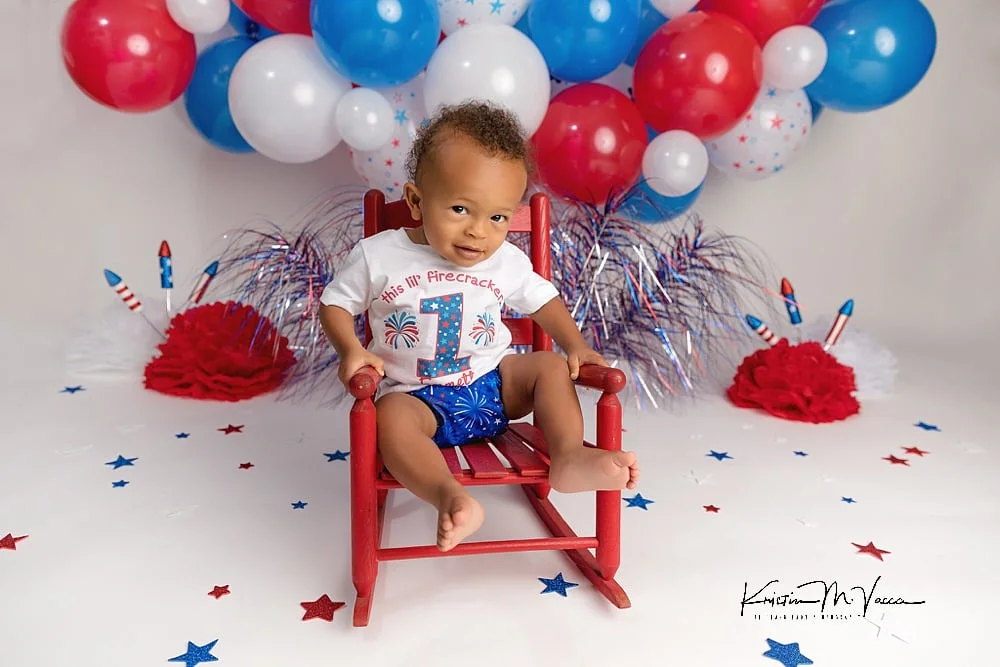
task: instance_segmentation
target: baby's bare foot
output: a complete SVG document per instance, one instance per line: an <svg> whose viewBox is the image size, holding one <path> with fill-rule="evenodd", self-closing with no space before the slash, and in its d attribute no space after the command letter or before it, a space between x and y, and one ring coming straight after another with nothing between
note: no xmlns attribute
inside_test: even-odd
<svg viewBox="0 0 1000 667"><path fill-rule="evenodd" d="M437 546L442 551L449 551L474 532L482 525L485 515L483 508L463 487L458 486L445 492L438 507L439 511L437 538Z"/></svg>
<svg viewBox="0 0 1000 667"><path fill-rule="evenodd" d="M550 469L550 485L554 490L565 493L601 490L617 490L625 488L635 489L639 478L639 468L634 452L615 452L587 447L583 447L571 454L553 460Z"/></svg>

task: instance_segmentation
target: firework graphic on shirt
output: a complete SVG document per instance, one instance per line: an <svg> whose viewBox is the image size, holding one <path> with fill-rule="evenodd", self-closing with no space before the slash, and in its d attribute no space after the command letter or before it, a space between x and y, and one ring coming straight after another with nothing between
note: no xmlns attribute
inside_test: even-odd
<svg viewBox="0 0 1000 667"><path fill-rule="evenodd" d="M385 332L385 343L396 349L403 345L408 348L413 348L419 341L419 330L416 317L412 314L405 311L395 311L384 320Z"/></svg>
<svg viewBox="0 0 1000 667"><path fill-rule="evenodd" d="M472 431L478 431L492 427L501 423L502 413L502 407L489 393L469 386L455 397L454 410L453 414L457 422L465 429Z"/></svg>
<svg viewBox="0 0 1000 667"><path fill-rule="evenodd" d="M476 321L469 335L477 345L488 345L493 342L496 333L496 329L493 317L490 313L486 312L476 316Z"/></svg>

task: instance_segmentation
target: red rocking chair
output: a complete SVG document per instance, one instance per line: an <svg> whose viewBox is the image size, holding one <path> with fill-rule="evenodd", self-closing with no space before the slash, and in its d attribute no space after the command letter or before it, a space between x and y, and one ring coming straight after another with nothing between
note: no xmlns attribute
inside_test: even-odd
<svg viewBox="0 0 1000 667"><path fill-rule="evenodd" d="M382 548L381 541L388 490L403 488L383 466L377 449L375 409L373 399L380 377L370 366L358 372L350 381L350 392L356 400L350 413L350 453L352 576L357 593L353 619L354 626L368 626L379 563L392 560L538 550L562 550L596 588L617 608L630 608L630 600L614 578L620 562L621 491L596 491L596 536L578 537L549 500L548 453L541 431L528 422L516 422L489 443L482 441L460 447L469 469L463 469L454 449L441 450L449 467L463 486L519 484L552 537L542 538L461 543L448 552L440 552L435 545ZM577 384L603 391L597 405L597 441L595 447L611 451L621 450L621 405L616 395L625 387L626 377L621 370L589 365L581 368ZM549 202L545 194L533 194L530 203L530 221L519 215L512 222L510 231L531 233L531 258L535 271L547 279L551 277L549 241ZM390 229L416 226L404 201L386 204L382 191L369 190L364 197L364 236ZM529 318L504 319L512 334L514 345L530 345L536 350L552 350L552 340ZM511 463L508 467L495 455L493 447Z"/></svg>

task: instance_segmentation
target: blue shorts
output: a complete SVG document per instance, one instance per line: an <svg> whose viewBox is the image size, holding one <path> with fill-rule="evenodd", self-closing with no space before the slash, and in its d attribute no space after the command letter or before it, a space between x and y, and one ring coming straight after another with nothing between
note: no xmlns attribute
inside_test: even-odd
<svg viewBox="0 0 1000 667"><path fill-rule="evenodd" d="M425 402L435 415L438 427L432 440L440 447L451 447L494 436L503 431L509 422L504 412L501 389L502 383L499 371L495 369L467 386L453 386L430 385L409 393Z"/></svg>

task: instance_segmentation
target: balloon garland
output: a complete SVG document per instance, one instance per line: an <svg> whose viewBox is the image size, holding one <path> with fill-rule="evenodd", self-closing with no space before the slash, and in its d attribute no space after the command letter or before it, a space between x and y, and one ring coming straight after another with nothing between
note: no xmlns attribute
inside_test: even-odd
<svg viewBox="0 0 1000 667"><path fill-rule="evenodd" d="M93 100L124 112L154 112L183 96L193 127L214 147L236 153L256 152L279 162L302 163L322 158L344 141L352 150L355 167L367 184L392 194L400 188L399 155L406 155L415 127L442 105L473 98L489 99L514 110L542 156L543 184L556 195L602 205L613 190L638 186L663 197L696 200L710 165L731 176L755 180L779 174L802 150L819 109L866 113L897 102L917 86L931 66L937 43L934 19L920 0L607 0L597 3L567 3L562 0L234 0L74 0L61 28L64 63L74 82ZM229 20L239 35L219 41L196 57L193 34L213 34Z"/></svg>

